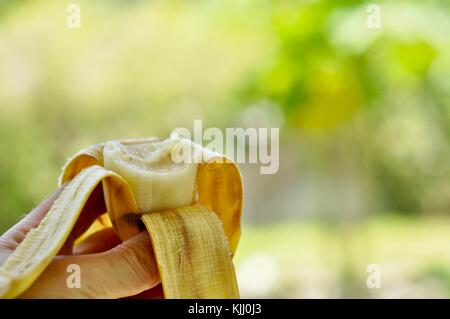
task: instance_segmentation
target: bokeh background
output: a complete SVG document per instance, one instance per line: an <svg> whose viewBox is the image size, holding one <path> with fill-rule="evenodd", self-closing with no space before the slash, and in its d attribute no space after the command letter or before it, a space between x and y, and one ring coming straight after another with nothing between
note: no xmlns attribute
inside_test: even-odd
<svg viewBox="0 0 450 319"><path fill-rule="evenodd" d="M202 119L204 127L280 127L280 171L273 175L259 175L259 164L241 164L246 190L243 233L236 261L242 297L307 298L329 298L352 297L375 298L450 297L450 4L447 0L375 1L381 7L381 29L367 27L369 2L351 1L238 0L230 1L98 1L77 0L81 10L81 29L69 29L66 25L68 1L0 1L0 234L57 187L57 177L66 158L81 148L104 140L155 135L165 137L175 126L192 127L194 119ZM369 264L378 264L381 270L381 289L369 289L366 284Z"/></svg>

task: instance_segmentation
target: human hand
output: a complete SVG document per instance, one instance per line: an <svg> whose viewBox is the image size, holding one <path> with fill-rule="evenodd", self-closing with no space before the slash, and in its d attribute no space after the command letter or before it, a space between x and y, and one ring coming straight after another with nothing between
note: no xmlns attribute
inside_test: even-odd
<svg viewBox="0 0 450 319"><path fill-rule="evenodd" d="M138 297L161 297L160 279L148 234L143 232L122 243L112 228L106 228L91 235L78 245L73 245L75 237L70 235L64 246L46 269L27 291L19 297L23 298L120 298L138 295ZM21 242L32 228L37 227L60 193L61 188L40 204L19 222L0 237L0 264L2 264ZM90 221L94 220L104 208L97 205L87 205L89 211L82 211L85 220L77 222L72 233L78 235L86 230ZM66 268L72 264L79 265L81 282L80 288L69 288L66 282L69 275Z"/></svg>

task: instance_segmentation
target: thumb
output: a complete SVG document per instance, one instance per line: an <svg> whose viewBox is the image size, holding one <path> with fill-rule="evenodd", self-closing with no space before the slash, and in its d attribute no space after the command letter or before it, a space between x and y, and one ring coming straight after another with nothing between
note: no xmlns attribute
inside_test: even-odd
<svg viewBox="0 0 450 319"><path fill-rule="evenodd" d="M96 254L72 256L60 256L55 258L50 265L32 286L20 297L25 298L120 298L138 294L143 291L154 287L160 283L160 279L148 233L142 232L108 251Z"/></svg>
<svg viewBox="0 0 450 319"><path fill-rule="evenodd" d="M37 227L42 219L43 219L50 209L54 201L58 198L61 193L63 188L59 188L59 189L46 199L42 202L20 221L6 232L0 237L0 248L10 250L14 250L23 240L27 234L32 228Z"/></svg>

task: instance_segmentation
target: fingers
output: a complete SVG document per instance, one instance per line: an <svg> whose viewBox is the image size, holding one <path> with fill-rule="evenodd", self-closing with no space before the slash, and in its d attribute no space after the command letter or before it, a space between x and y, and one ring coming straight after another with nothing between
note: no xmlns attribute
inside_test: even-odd
<svg viewBox="0 0 450 319"><path fill-rule="evenodd" d="M87 255L57 257L33 285L20 297L27 298L120 298L134 295L154 287L160 283L160 279L148 234L143 232L108 251L102 253ZM66 283L69 277L75 275L67 272L67 267L72 264L77 265L79 270L80 288L69 288Z"/></svg>
<svg viewBox="0 0 450 319"><path fill-rule="evenodd" d="M98 253L106 251L113 248L121 243L121 241L117 235L112 227L109 227L96 232L91 235L74 247L73 253L76 255L82 255Z"/></svg>
<svg viewBox="0 0 450 319"><path fill-rule="evenodd" d="M0 238L0 248L12 250L14 249L22 242L29 230L38 226L40 222L47 213L51 207L53 203L59 196L63 188L61 187L45 200L42 202L27 215L18 223L11 228L4 234Z"/></svg>
<svg viewBox="0 0 450 319"><path fill-rule="evenodd" d="M125 298L127 299L164 299L164 294L162 286L162 284L159 284L153 288L150 289L142 292L136 295Z"/></svg>

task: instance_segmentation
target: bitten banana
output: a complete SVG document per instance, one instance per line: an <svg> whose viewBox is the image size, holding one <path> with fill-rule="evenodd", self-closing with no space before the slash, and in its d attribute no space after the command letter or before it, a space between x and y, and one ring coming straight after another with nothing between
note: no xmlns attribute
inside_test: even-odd
<svg viewBox="0 0 450 319"><path fill-rule="evenodd" d="M126 240L146 228L150 235L162 283L165 298L238 298L239 294L232 259L239 240L243 193L241 175L236 164L222 155L210 151L190 141L173 135L168 139L161 141L155 138L115 141L91 146L74 155L64 166L60 179L60 185L66 184L61 194L37 228L30 231L23 241L0 267L0 297L13 298L19 296L38 278L61 248L80 241L90 232L100 229L106 224L112 224L121 240ZM97 211L98 219L82 236L74 229L94 206L107 209L107 215L102 211ZM173 161L173 154L187 144L193 153L201 156L201 161Z"/></svg>

